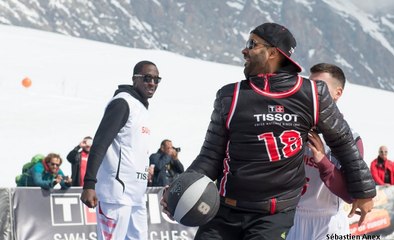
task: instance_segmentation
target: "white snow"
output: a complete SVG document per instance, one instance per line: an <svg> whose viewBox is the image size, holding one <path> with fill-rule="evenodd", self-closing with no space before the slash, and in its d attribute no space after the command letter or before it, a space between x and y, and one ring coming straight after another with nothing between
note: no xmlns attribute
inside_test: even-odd
<svg viewBox="0 0 394 240"><path fill-rule="evenodd" d="M341 55L337 54L336 53L334 61L339 65L346 66L348 68L353 69L352 65L344 59Z"/></svg>
<svg viewBox="0 0 394 240"><path fill-rule="evenodd" d="M309 12L312 12L313 10L314 1L308 0L295 0L295 2L303 5L307 8Z"/></svg>
<svg viewBox="0 0 394 240"><path fill-rule="evenodd" d="M308 52L308 58L312 58L314 55L316 51L315 49L309 49Z"/></svg>
<svg viewBox="0 0 394 240"><path fill-rule="evenodd" d="M242 3L235 1L226 1L226 4L230 7L235 9L239 11L242 11L244 7L244 3Z"/></svg>
<svg viewBox="0 0 394 240"><path fill-rule="evenodd" d="M387 19L388 18L382 17L381 19L382 23L388 27L393 31L394 31L394 24Z"/></svg>
<svg viewBox="0 0 394 240"><path fill-rule="evenodd" d="M371 37L375 39L383 45L388 51L394 55L394 48L391 44L380 31L380 28L377 20L373 18L373 15L366 12L360 8L355 5L356 4L349 1L335 0L322 0L332 7L339 13L343 16L349 16L353 18L359 22L361 27L362 27L364 32L368 33Z"/></svg>
<svg viewBox="0 0 394 240"><path fill-rule="evenodd" d="M238 81L243 78L243 68L187 58L170 52L134 49L29 29L0 25L0 67L0 143L2 155L2 166L0 170L0 187L14 187L14 176L20 173L22 165L38 153L46 154L50 152L60 153L64 160L62 168L67 174L71 174L70 165L66 159L66 154L86 135L94 135L104 110L106 104L119 84L131 83L132 68L140 60L150 60L156 63L163 79L155 95L151 100L150 108L153 121L151 151L155 152L164 138L172 139L175 146L183 148L179 157L186 167L190 164L200 150L210 118L216 91L224 84ZM394 93L375 89L348 84L339 105L350 125L360 133L363 138L365 150L365 158L368 163L376 157L379 146L385 144L389 149L389 157L394 158L394 143L391 136L394 132L394 113L390 104L394 103ZM20 83L25 76L31 77L33 85L29 88L24 88ZM311 66L304 66L307 70Z"/></svg>

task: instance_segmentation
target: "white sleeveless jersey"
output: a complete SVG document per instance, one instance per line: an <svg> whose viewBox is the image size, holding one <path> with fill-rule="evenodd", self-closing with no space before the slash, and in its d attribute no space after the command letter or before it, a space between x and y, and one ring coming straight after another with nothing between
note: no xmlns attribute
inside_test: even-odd
<svg viewBox="0 0 394 240"><path fill-rule="evenodd" d="M313 157L312 151L308 148L306 148L304 159L306 176L308 185L304 194L303 194L297 207L293 226L290 230L287 236L286 240L298 240L303 239L320 240L327 239L327 234L334 234L345 235L350 233L347 214L344 210L344 201L329 190L320 178L320 174L318 169L312 161ZM331 152L327 145L326 146L322 137L321 138L324 144L326 155L333 164L339 169L340 165L337 159L331 155ZM360 136L352 130L353 138L356 139Z"/></svg>
<svg viewBox="0 0 394 240"><path fill-rule="evenodd" d="M149 146L150 132L148 120L149 116L148 111L142 103L126 92L122 92L113 97L111 101L118 98L122 98L126 100L129 106L129 117L124 127L119 132L108 149L101 165L98 171L97 176L96 192L99 199L104 202L133 206L145 204L144 196L147 186L147 182L149 159Z"/></svg>
<svg viewBox="0 0 394 240"><path fill-rule="evenodd" d="M305 172L307 184L306 192L303 194L297 207L297 209L304 209L310 211L322 211L329 212L334 214L338 211L342 204L343 200L334 194L328 189L320 178L320 174L318 169L316 165L312 162L313 156L312 151L308 148L306 148L304 158L305 168ZM340 163L335 157L331 155L331 152L329 148L325 143L322 137L320 136L324 144L325 152L328 159L340 170ZM359 137L358 133L357 133L352 130L353 138L355 139Z"/></svg>

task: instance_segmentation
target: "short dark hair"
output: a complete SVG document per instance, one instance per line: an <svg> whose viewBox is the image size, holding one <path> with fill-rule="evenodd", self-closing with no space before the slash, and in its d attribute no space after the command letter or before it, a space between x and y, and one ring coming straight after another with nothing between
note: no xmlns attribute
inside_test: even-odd
<svg viewBox="0 0 394 240"><path fill-rule="evenodd" d="M342 69L339 67L333 64L325 63L318 63L310 68L310 72L313 73L325 72L331 74L332 77L338 80L343 89L345 87L346 79L345 75Z"/></svg>
<svg viewBox="0 0 394 240"><path fill-rule="evenodd" d="M163 139L160 145L160 147L157 152L160 152L162 147L164 147L165 146L167 142L172 142L172 141L168 139L164 139L164 141Z"/></svg>
<svg viewBox="0 0 394 240"><path fill-rule="evenodd" d="M168 139L164 139L161 143L160 147L164 147L167 142L172 142L172 141Z"/></svg>
<svg viewBox="0 0 394 240"><path fill-rule="evenodd" d="M144 66L147 65L152 65L156 67L156 66L153 62L145 60L143 61L141 61L136 64L133 70L133 75L141 73Z"/></svg>

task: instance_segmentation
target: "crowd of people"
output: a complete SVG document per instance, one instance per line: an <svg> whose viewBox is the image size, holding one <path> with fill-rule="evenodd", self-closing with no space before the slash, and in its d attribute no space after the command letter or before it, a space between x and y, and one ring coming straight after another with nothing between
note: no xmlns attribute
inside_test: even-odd
<svg viewBox="0 0 394 240"><path fill-rule="evenodd" d="M176 177L186 171L195 171L204 174L217 183L221 202L217 215L208 223L198 228L195 239L319 239L331 233L342 234L349 233L346 213L340 211L340 204L347 202L353 205L349 217L359 212L361 225L373 207L372 199L376 194L376 185L394 184L394 163L387 158L387 146L379 147L379 154L369 168L363 158L363 146L361 138L347 123L336 105L345 88L345 76L342 69L332 64L320 63L311 67L309 79L298 75L303 69L291 58L296 46L296 40L287 28L275 23L264 23L253 29L242 52L245 61L244 68L245 79L222 87L217 93L211 118L201 152L186 170L178 157L181 148L174 147L171 140L164 139L156 153L150 155L148 141L151 136L149 125L148 100L153 97L161 81L157 66L151 61L140 61L133 68L132 85L120 85L108 103L94 138L87 136L66 156L72 167L71 177L66 177L60 168L63 159L58 155L51 153L33 166L20 180L19 186L40 186L48 190L59 184L63 190L71 186L83 186L81 201L90 208L97 208L97 239L148 239L147 213L144 196L147 186L168 188ZM164 212L172 218L167 209L167 200L164 193L161 203Z"/></svg>
<svg viewBox="0 0 394 240"><path fill-rule="evenodd" d="M71 176L66 175L60 167L63 161L59 154L54 153L50 153L46 156L39 154L34 155L29 163L24 168L24 173L17 176L16 183L18 187L41 187L44 189L50 189L55 188L58 183L61 189L67 189L72 186L79 187L83 187L89 153L93 140L91 136L85 136L80 143L69 152L66 158L71 165ZM160 147L157 152L150 155L150 166L148 180L148 186L153 187L162 187L167 185L175 179L180 174L184 172L184 167L178 156L180 148L174 147L171 140L166 139L161 142Z"/></svg>

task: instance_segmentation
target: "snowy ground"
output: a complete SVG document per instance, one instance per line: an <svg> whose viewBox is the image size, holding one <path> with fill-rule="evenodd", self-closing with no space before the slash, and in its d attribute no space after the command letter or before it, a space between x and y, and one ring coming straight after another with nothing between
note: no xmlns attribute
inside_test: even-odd
<svg viewBox="0 0 394 240"><path fill-rule="evenodd" d="M174 145L182 148L180 158L187 167L199 152L209 120L216 91L222 85L243 79L243 68L186 58L169 52L133 49L28 29L0 25L0 107L0 144L2 151L2 168L0 168L0 187L15 187L14 178L21 170L22 165L35 154L53 152L60 153L64 160L67 154L86 135L94 135L106 104L112 95L118 84L131 83L132 68L138 61L146 59L156 63L163 79L155 96L151 101L151 108L153 123L153 141L151 147L152 152L156 151L162 139L168 138L173 140ZM365 147L365 159L368 163L377 156L378 147L383 144L388 146L390 155L394 147L392 136L394 132L394 112L391 105L394 101L394 93L348 84L339 105L350 125L360 133L363 138ZM24 88L20 83L25 76L31 77L33 83L30 88ZM70 165L66 162L61 166L66 173L70 173Z"/></svg>

